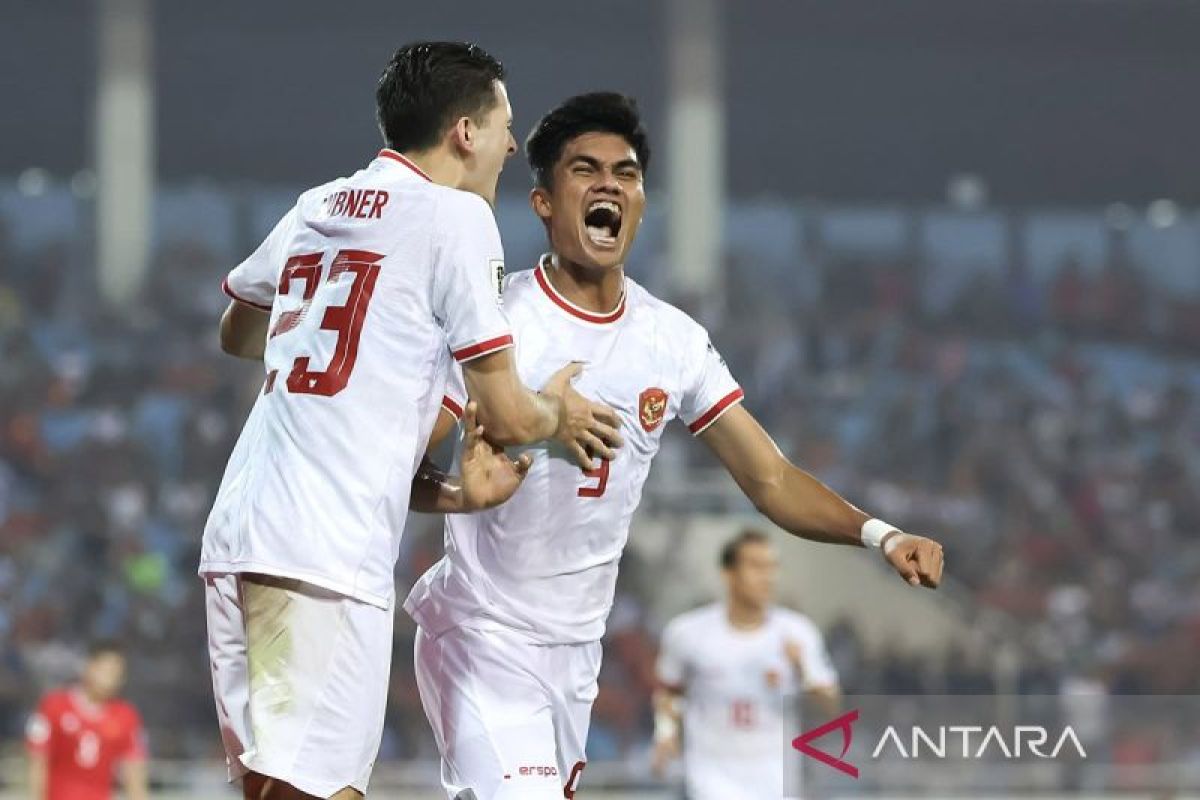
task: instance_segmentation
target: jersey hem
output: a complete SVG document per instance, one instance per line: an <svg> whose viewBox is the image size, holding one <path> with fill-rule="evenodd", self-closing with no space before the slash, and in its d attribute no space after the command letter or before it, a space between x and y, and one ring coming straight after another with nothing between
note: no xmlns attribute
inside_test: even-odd
<svg viewBox="0 0 1200 800"><path fill-rule="evenodd" d="M744 399L744 391L739 387L724 397L698 418L687 426L692 435L699 435L716 421L731 407Z"/></svg>
<svg viewBox="0 0 1200 800"><path fill-rule="evenodd" d="M261 311L269 312L273 309L271 306L258 303L241 296L234 292L230 285L227 277L222 280L221 286L222 292L235 301Z"/></svg>
<svg viewBox="0 0 1200 800"><path fill-rule="evenodd" d="M231 562L213 561L203 561L198 570L198 575L257 573L302 581L343 595L349 598L386 610L390 607L390 598L350 586L346 583L302 570L282 568L260 562L246 561Z"/></svg>
<svg viewBox="0 0 1200 800"><path fill-rule="evenodd" d="M461 420L464 412L464 405L447 395L442 398L441 406L450 413L457 419Z"/></svg>
<svg viewBox="0 0 1200 800"><path fill-rule="evenodd" d="M460 363L466 362L514 346L512 334L506 334L492 338L452 351L453 358Z"/></svg>

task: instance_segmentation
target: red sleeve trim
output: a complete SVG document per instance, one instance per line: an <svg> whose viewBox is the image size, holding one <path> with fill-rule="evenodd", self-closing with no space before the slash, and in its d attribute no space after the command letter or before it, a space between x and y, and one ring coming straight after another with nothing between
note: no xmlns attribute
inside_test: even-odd
<svg viewBox="0 0 1200 800"><path fill-rule="evenodd" d="M445 395L442 400L442 407L448 411L457 419L461 419L464 412L463 406L450 397Z"/></svg>
<svg viewBox="0 0 1200 800"><path fill-rule="evenodd" d="M511 335L508 334L472 345L453 352L453 356L458 362L463 362L513 346L514 342Z"/></svg>
<svg viewBox="0 0 1200 800"><path fill-rule="evenodd" d="M724 397L700 417L687 426L691 434L698 434L702 432L714 422L730 407L744 398L744 391L739 387Z"/></svg>
<svg viewBox="0 0 1200 800"><path fill-rule="evenodd" d="M257 303L240 296L231 289L227 277L222 280L221 289L229 297L234 300L245 305L252 307L261 311L270 312L273 307Z"/></svg>

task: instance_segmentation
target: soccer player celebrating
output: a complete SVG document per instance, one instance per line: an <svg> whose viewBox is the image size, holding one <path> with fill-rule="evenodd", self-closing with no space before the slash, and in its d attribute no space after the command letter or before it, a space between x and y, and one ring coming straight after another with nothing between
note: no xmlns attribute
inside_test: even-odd
<svg viewBox="0 0 1200 800"><path fill-rule="evenodd" d="M92 645L78 685L51 692L44 697L27 723L26 742L30 760L30 786L32 800L109 800L115 775L118 771L128 800L144 800L148 797L145 740L140 716L132 705L117 698L125 678L125 660L121 649L112 642L98 642Z"/></svg>
<svg viewBox="0 0 1200 800"><path fill-rule="evenodd" d="M600 662L600 642L614 593L618 562L643 485L666 423L677 416L717 456L765 517L793 534L818 541L878 549L909 584L937 587L942 571L942 548L930 539L905 533L859 510L787 460L742 404L742 393L701 326L626 277L622 268L641 221L645 200L642 177L649 158L647 138L632 100L618 94L596 93L571 98L540 120L525 146L536 180L530 204L547 231L551 250L534 269L514 274L505 282L504 303L518 341L516 361L522 379L537 384L569 357L586 362L578 389L609 404L621 415L626 444L615 457L582 474L556 443L537 449L528 477L508 502L484 513L447 517L445 557L417 582L404 605L420 626L416 649L417 683L443 759L442 777L447 796L479 799L572 797L584 764L584 746ZM465 398L450 396L447 406L458 407Z"/></svg>
<svg viewBox="0 0 1200 800"><path fill-rule="evenodd" d="M727 543L720 554L726 592L725 601L690 611L672 620L664 630L657 672L662 688L656 695L654 768L659 774L680 749L680 716L683 722L685 781L689 800L776 800L783 796L783 743L788 732L799 732L795 701L799 691L812 695L830 713L836 712L840 695L838 679L819 629L804 615L773 605L779 560L765 533L749 529Z"/></svg>
<svg viewBox="0 0 1200 800"><path fill-rule="evenodd" d="M644 209L643 175L650 152L634 103L618 94L600 93L573 97L541 119L525 146L537 180L530 203L547 230L551 250L534 269L511 276L505 283L505 307L518 339L516 362L522 379L537 383L567 356L586 362L578 388L618 409L627 443L615 458L581 474L555 443L539 448L525 482L508 502L484 513L448 517L445 556L414 587L405 605L420 626L416 651L417 683L443 759L442 782L450 798L571 798L584 765L584 746L600 660L600 641L613 596L619 556L665 422L677 416L712 449L761 512L789 532L818 541L876 548L910 585L938 586L943 556L937 542L901 531L860 511L786 459L741 403L742 393L701 326L625 277L623 267ZM463 403L463 386L452 386L444 408L452 410Z"/></svg>
<svg viewBox="0 0 1200 800"><path fill-rule="evenodd" d="M204 533L200 571L205 580L210 656L219 721L233 780L242 778L245 797L355 797L364 794L381 739L391 654L395 564L416 474L437 417L450 362L458 362L490 438L499 445L548 440L586 466L592 454L611 459L620 440L615 413L569 388L578 366L562 368L536 393L524 387L515 370L511 329L498 304L504 256L490 205L502 165L515 150L502 65L475 45L421 42L399 49L379 79L376 110L387 147L364 169L303 193L254 254L229 273L223 288L233 299L221 322L221 343L227 353L264 360L265 383L231 455ZM433 497L471 511L450 485L435 481ZM515 466L503 459L495 475L512 477Z"/></svg>

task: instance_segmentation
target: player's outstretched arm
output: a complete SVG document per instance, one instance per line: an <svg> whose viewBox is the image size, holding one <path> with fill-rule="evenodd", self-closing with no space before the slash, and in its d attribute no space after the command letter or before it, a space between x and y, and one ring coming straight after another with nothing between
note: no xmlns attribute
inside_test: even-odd
<svg viewBox="0 0 1200 800"><path fill-rule="evenodd" d="M148 800L149 796L148 762L143 758L133 758L121 763L121 778L126 798L130 800Z"/></svg>
<svg viewBox="0 0 1200 800"><path fill-rule="evenodd" d="M511 349L505 349L470 361L462 365L468 396L478 403L480 420L487 430L488 439L500 446L523 445L552 439L565 446L582 469L592 469L595 456L608 460L615 457L614 448L621 446L619 417L611 408L584 398L572 388L571 381L581 370L581 364L568 364L554 374L539 393L524 386L517 373Z"/></svg>
<svg viewBox="0 0 1200 800"><path fill-rule="evenodd" d="M234 300L229 305L223 314L220 322L219 331L221 348L225 353L247 359L262 360L266 342L270 313L253 307L247 304Z"/></svg>
<svg viewBox="0 0 1200 800"><path fill-rule="evenodd" d="M531 455L524 453L515 461L508 458L503 449L489 443L484 436L484 427L477 422L477 405L472 402L467 404L464 415L464 434L460 459L461 476L449 476L426 456L413 481L410 502L410 510L431 513L467 513L493 507L504 502L514 494L524 479L532 463ZM443 409L431 437L430 448L435 447L455 424L454 416Z"/></svg>
<svg viewBox="0 0 1200 800"><path fill-rule="evenodd" d="M772 439L743 406L737 406L730 409L699 436L712 449L756 508L778 526L802 538L828 543L864 546L864 526L871 518L783 456ZM866 531L882 548L887 560L908 583L934 588L940 583L943 567L942 547L934 540L901 532L889 527L880 536L878 528L884 524L875 519Z"/></svg>

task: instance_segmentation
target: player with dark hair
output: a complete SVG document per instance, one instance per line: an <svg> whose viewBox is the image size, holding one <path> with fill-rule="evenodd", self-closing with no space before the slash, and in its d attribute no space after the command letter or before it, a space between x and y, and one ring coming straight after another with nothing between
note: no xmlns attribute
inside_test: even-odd
<svg viewBox="0 0 1200 800"><path fill-rule="evenodd" d="M109 800L114 779L117 775L129 800L145 800L148 796L147 753L142 723L136 708L118 697L125 680L125 658L121 647L113 641L96 641L90 648L78 684L51 692L44 696L27 724L26 744L29 755L31 799L36 800Z"/></svg>
<svg viewBox="0 0 1200 800"><path fill-rule="evenodd" d="M766 533L749 528L728 541L721 550L720 561L725 589L724 600L685 613L670 621L664 629L657 670L660 687L656 694L654 769L661 774L680 750L681 726L688 800L775 800L783 795L784 762L780 744L788 731L798 731L796 699L801 692L813 696L831 716L837 711L840 697L838 678L819 629L806 615L774 605L779 559Z"/></svg>
<svg viewBox="0 0 1200 800"><path fill-rule="evenodd" d="M515 360L522 379L537 383L567 356L587 363L577 387L618 410L627 442L615 458L581 474L560 447L541 446L526 479L508 502L482 513L447 517L445 555L414 587L404 605L420 626L416 647L417 683L442 756L442 783L449 797L539 799L573 795L585 762L584 748L600 662L601 640L614 595L618 564L632 517L666 422L678 416L718 457L763 515L789 532L812 540L882 549L888 563L911 584L937 587L942 571L942 548L930 539L907 534L860 511L786 458L741 403L743 393L700 325L626 277L623 266L643 216L649 147L634 102L618 93L592 93L569 99L538 122L525 147L536 178L530 205L547 230L550 250L533 269L511 275L504 285L505 308L518 340ZM448 406L458 406L473 394L470 385L451 382Z"/></svg>
<svg viewBox="0 0 1200 800"><path fill-rule="evenodd" d="M613 410L586 400L569 386L578 365L560 366L537 393L526 388L516 373L511 330L498 302L504 257L491 206L499 173L515 146L502 65L476 45L423 41L397 50L378 82L377 115L387 146L365 169L304 192L255 253L230 272L222 288L233 298L221 322L221 345L229 354L264 360L265 382L230 458L204 532L199 572L204 577L214 693L232 781L242 779L245 797L356 797L365 793L382 734L391 655L395 565L409 505L421 510L470 511L473 493L420 466L439 414L450 364L459 363L492 443L512 445L550 439L585 466L592 454L611 459L620 440ZM523 467L487 448L474 463L508 492L518 484ZM472 423L468 450L481 448L481 431Z"/></svg>

